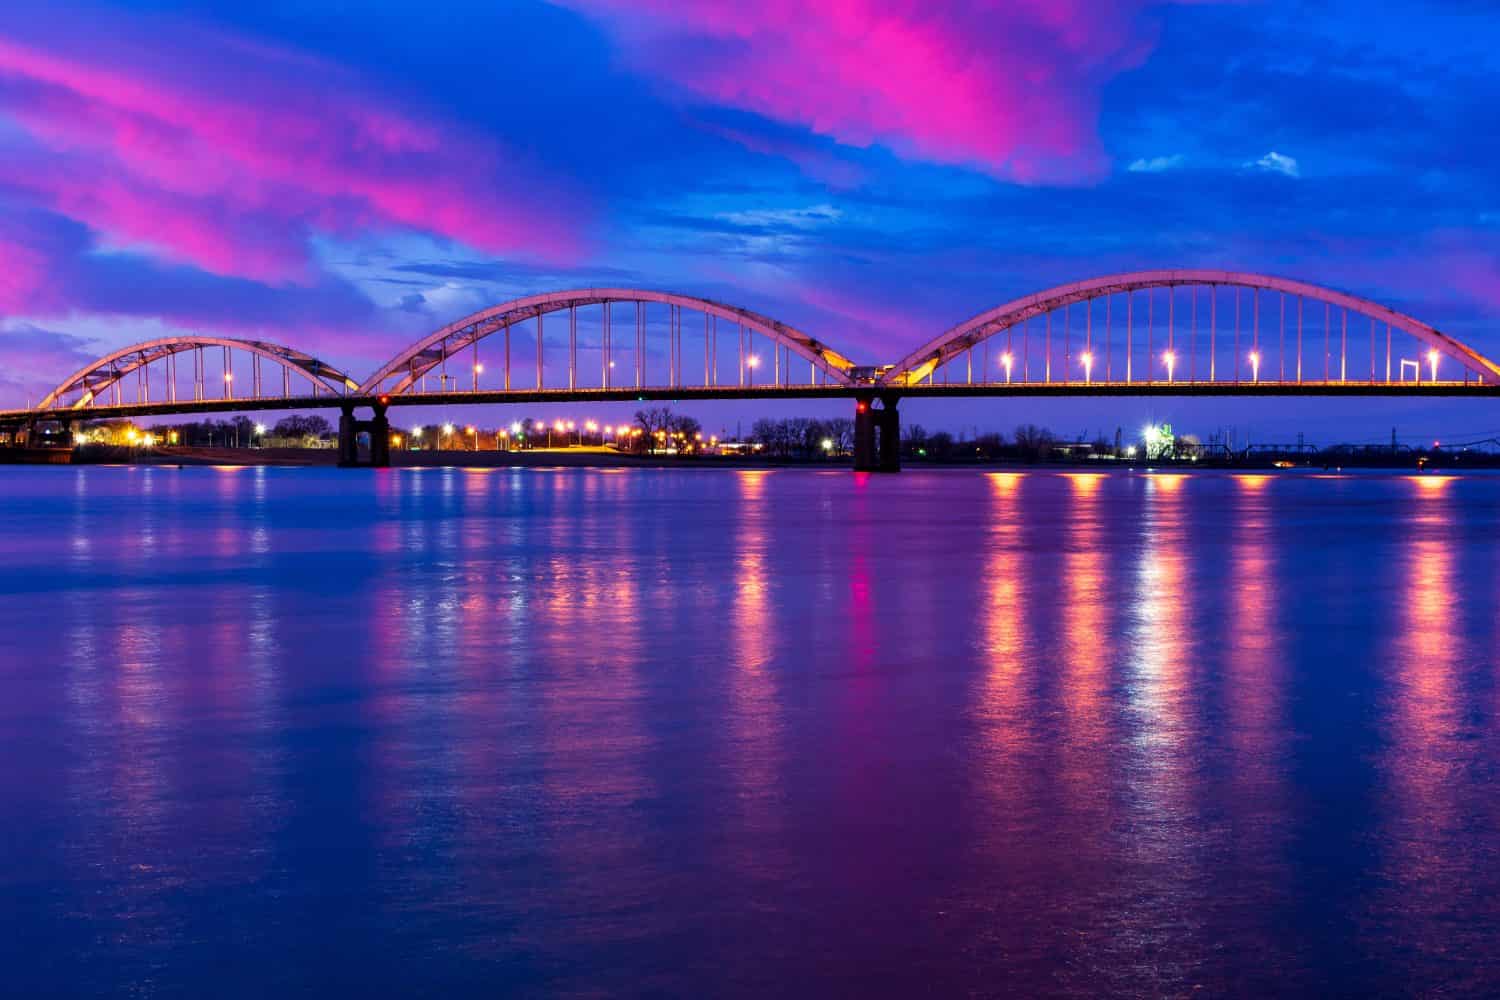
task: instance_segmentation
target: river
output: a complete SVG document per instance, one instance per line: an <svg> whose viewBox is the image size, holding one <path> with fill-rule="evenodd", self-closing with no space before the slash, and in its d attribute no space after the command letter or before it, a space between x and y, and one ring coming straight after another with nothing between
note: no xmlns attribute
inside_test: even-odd
<svg viewBox="0 0 1500 1000"><path fill-rule="evenodd" d="M837 471L0 467L0 952L9 996L534 995L1167 995L1494 994L1500 950L1500 690L1495 681L1500 583L1500 477L929 471L874 478Z"/></svg>

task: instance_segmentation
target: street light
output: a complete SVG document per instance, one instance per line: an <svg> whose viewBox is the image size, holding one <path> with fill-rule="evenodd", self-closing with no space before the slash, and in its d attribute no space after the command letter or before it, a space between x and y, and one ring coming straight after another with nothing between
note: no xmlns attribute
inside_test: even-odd
<svg viewBox="0 0 1500 1000"><path fill-rule="evenodd" d="M1001 355L1001 361L1006 373L1006 382L1011 383L1014 360L1012 353L1008 351Z"/></svg>
<svg viewBox="0 0 1500 1000"><path fill-rule="evenodd" d="M254 439L263 437L266 432L265 424L257 423L253 426L252 443L254 443Z"/></svg>
<svg viewBox="0 0 1500 1000"><path fill-rule="evenodd" d="M466 433L473 439L472 450L477 452L478 448L477 432L474 426L471 425L466 427Z"/></svg>
<svg viewBox="0 0 1500 1000"><path fill-rule="evenodd" d="M1437 382L1437 368L1441 354L1435 349L1428 351L1427 357L1431 370L1431 381Z"/></svg>
<svg viewBox="0 0 1500 1000"><path fill-rule="evenodd" d="M453 434L454 430L454 424L446 422L441 426L441 437L445 440ZM440 440L440 449L447 446Z"/></svg>
<svg viewBox="0 0 1500 1000"><path fill-rule="evenodd" d="M1257 351L1252 351L1248 357L1252 366L1253 381L1258 383L1261 358L1261 354Z"/></svg>
<svg viewBox="0 0 1500 1000"><path fill-rule="evenodd" d="M1163 358L1167 372L1168 378L1168 382L1171 383L1173 379L1176 358L1175 351L1168 350L1164 353Z"/></svg>
<svg viewBox="0 0 1500 1000"><path fill-rule="evenodd" d="M1085 377L1086 383L1091 382L1091 374L1094 358L1091 352L1086 351L1081 354L1080 358L1085 372Z"/></svg>
<svg viewBox="0 0 1500 1000"><path fill-rule="evenodd" d="M477 393L479 386L479 375L483 372L484 368L483 363L475 363L473 366L473 388Z"/></svg>

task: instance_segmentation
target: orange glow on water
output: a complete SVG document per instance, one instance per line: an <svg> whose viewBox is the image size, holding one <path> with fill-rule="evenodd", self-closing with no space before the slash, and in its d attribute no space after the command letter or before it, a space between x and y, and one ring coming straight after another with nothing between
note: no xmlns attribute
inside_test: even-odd
<svg viewBox="0 0 1500 1000"><path fill-rule="evenodd" d="M1100 473L1074 472L1069 472L1061 474L1071 483L1075 493L1091 494L1095 492L1104 478L1104 474Z"/></svg>
<svg viewBox="0 0 1500 1000"><path fill-rule="evenodd" d="M1027 473L1009 472L992 472L987 474L987 478L994 489L1003 494L1012 494L1019 486Z"/></svg>
<svg viewBox="0 0 1500 1000"><path fill-rule="evenodd" d="M1112 625L1110 586L1112 564L1106 504L1100 490L1107 477L1097 473L1069 473L1068 544L1063 559L1061 694L1066 735L1063 768L1064 787L1078 810L1093 814L1094 821L1102 821L1104 796L1100 795L1107 772L1110 747L1110 669L1116 655L1117 631Z"/></svg>
<svg viewBox="0 0 1500 1000"><path fill-rule="evenodd" d="M1414 484L1424 493L1440 493L1445 491L1453 481L1455 477L1443 475L1413 475L1405 478L1410 482Z"/></svg>

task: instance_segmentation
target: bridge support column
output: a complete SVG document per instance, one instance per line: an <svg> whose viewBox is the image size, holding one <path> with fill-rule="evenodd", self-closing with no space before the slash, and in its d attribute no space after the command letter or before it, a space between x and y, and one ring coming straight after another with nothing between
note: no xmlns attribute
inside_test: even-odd
<svg viewBox="0 0 1500 1000"><path fill-rule="evenodd" d="M374 418L369 424L370 444L370 466L378 468L388 468L390 464L390 426L387 414L387 406L378 402L374 407Z"/></svg>
<svg viewBox="0 0 1500 1000"><path fill-rule="evenodd" d="M387 414L388 405L383 396L381 401L373 404L374 416L369 420L359 420L355 418L353 404L342 405L339 423L339 466L344 467L358 467L364 465L380 468L390 467L390 426ZM358 445L359 433L368 433L370 442L368 462L361 462Z"/></svg>
<svg viewBox="0 0 1500 1000"><path fill-rule="evenodd" d="M898 397L891 395L883 398L879 438L878 471L890 473L899 472L901 467L900 444L900 419L897 407Z"/></svg>
<svg viewBox="0 0 1500 1000"><path fill-rule="evenodd" d="M883 394L879 396L857 396L854 423L854 471L879 472L900 472L900 436L898 396Z"/></svg>
<svg viewBox="0 0 1500 1000"><path fill-rule="evenodd" d="M873 397L861 396L856 399L854 422L853 449L854 471L859 472L874 471L876 464L876 430L877 416L873 408Z"/></svg>
<svg viewBox="0 0 1500 1000"><path fill-rule="evenodd" d="M358 424L355 418L352 404L341 408L338 435L338 448L339 452L338 463L340 467L353 467L359 465L359 459L357 442Z"/></svg>

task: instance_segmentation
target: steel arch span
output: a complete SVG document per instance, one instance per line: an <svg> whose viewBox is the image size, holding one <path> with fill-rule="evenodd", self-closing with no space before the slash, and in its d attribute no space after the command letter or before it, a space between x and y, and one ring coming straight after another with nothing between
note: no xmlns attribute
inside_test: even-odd
<svg viewBox="0 0 1500 1000"><path fill-rule="evenodd" d="M402 351L373 374L358 389L363 394L405 395L427 374L457 353L502 330L508 339L511 327L528 320L536 320L537 363L534 370L538 389L543 388L541 317L566 311L569 315L568 366L569 388L576 387L577 369L576 309L592 306L604 306L601 350L606 358L600 381L609 381L612 321L608 309L615 304L636 305L636 386L645 383L645 328L641 310L647 303L669 306L668 384L683 384L682 330L681 309L703 314L706 329L711 319L715 324L713 335L705 329L705 383L715 384L717 369L717 319L771 340L776 347L776 384L788 384L781 381L781 353L796 354L810 363L812 378L823 377L836 386L852 384L853 362L824 343L791 326L750 310L703 298L661 291L612 287L576 289L526 296L490 307L448 324ZM504 372L506 389L510 389L510 359L507 347ZM742 338L740 349L741 380L744 376L745 349Z"/></svg>
<svg viewBox="0 0 1500 1000"><path fill-rule="evenodd" d="M1500 383L1500 366L1464 343L1415 318L1375 302L1351 294L1302 281L1247 272L1198 269L1176 269L1120 273L1061 285L1006 302L952 327L881 372L878 382L887 387L913 386L985 340L1042 315L1051 320L1051 313L1078 303L1089 303L1088 318L1092 338L1093 302L1124 293L1132 298L1135 292L1184 287L1249 289L1255 291L1255 337L1259 342L1259 291L1276 292L1283 296L1281 323L1285 335L1285 296L1296 296L1297 349L1296 380L1302 382L1301 345L1302 306L1308 300L1343 312L1343 333L1347 341L1347 317L1350 312L1369 318L1372 334L1370 382L1376 381L1374 323L1401 330L1476 374L1481 382ZM1148 345L1146 375L1136 381L1159 382ZM1385 381L1391 382L1390 347L1387 339ZM1048 381L1053 353L1048 326ZM1194 333L1199 317L1196 297L1193 302ZM1175 294L1168 292L1168 310L1176 303ZM1235 299L1235 323L1240 323L1239 302ZM1326 335L1331 323L1326 314L1322 329ZM1259 360L1257 348L1256 378L1259 382ZM1170 361L1166 381L1173 380ZM1094 362L1092 354L1086 354L1090 368ZM1346 373L1341 373L1338 382L1348 381ZM1065 367L1061 381L1070 381ZM988 371L980 381L990 381ZM1127 382L1131 370L1126 361Z"/></svg>
<svg viewBox="0 0 1500 1000"><path fill-rule="evenodd" d="M168 364L167 402L176 402L175 357L182 353L217 346L227 352L242 351L256 359L255 398L259 398L259 358L278 364L288 376L293 373L306 378L313 385L313 394L343 395L358 388L358 384L343 372L311 355L274 343L210 336L192 335L144 341L118 350L80 368L49 393L38 405L37 410L85 409L97 402L103 392L120 385L124 377L134 372L141 376L138 391L149 393L149 365L163 361ZM205 399L202 359L195 358L195 398ZM289 379L284 379L283 386L289 386Z"/></svg>

